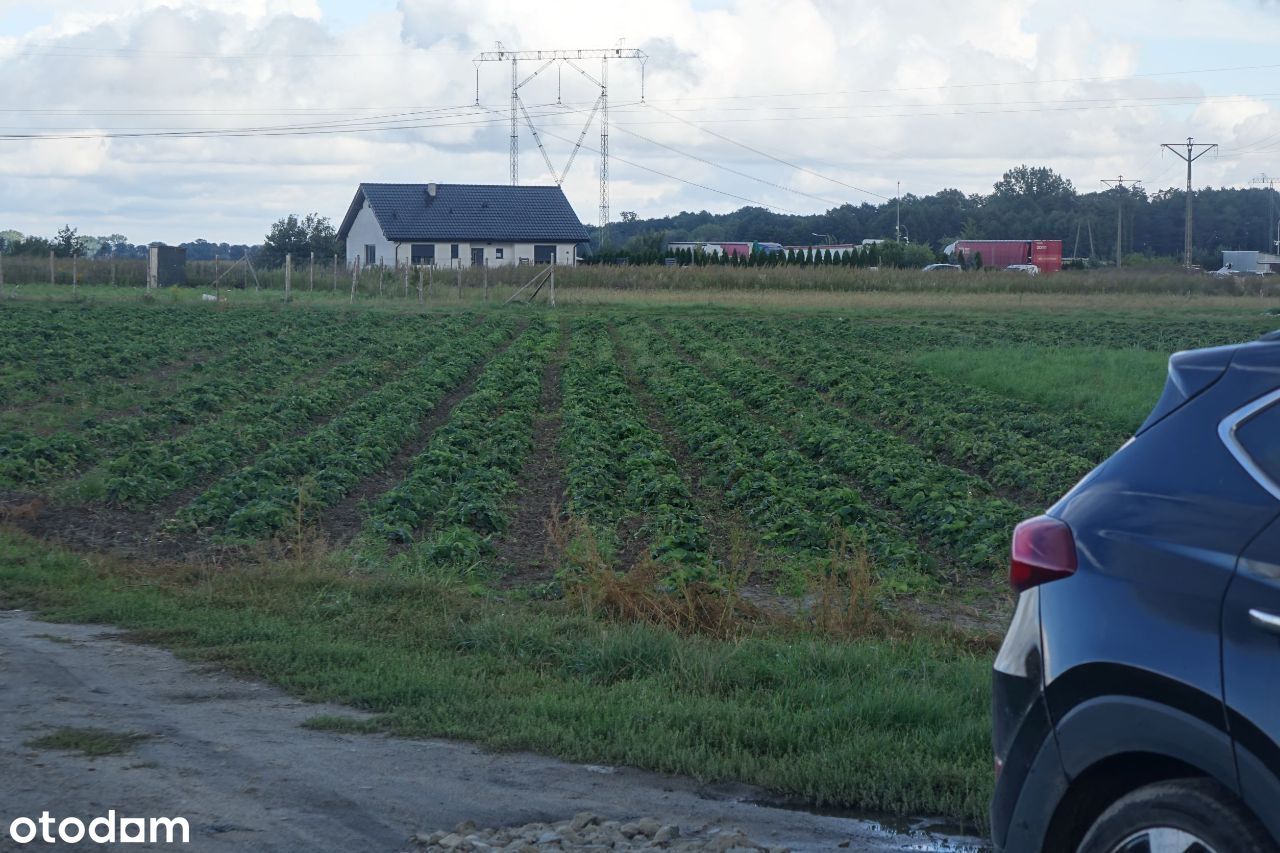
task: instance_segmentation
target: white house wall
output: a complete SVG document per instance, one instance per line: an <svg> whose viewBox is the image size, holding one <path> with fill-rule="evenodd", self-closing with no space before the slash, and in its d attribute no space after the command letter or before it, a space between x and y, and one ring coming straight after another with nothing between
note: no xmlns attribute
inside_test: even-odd
<svg viewBox="0 0 1280 853"><path fill-rule="evenodd" d="M362 265L366 263L365 250L366 245L375 245L378 262L393 265L395 261L395 246L384 237L382 230L368 202L366 201L356 216L346 239L346 259L348 265L354 264L358 258Z"/></svg>
<svg viewBox="0 0 1280 853"><path fill-rule="evenodd" d="M452 243L435 243L435 265L440 268L471 267L471 252L473 248L484 248L486 262L490 267L516 265L522 260L529 264L534 264L534 243L472 242L459 242L458 259L451 258ZM386 255L385 264L396 265L411 262L413 245L431 244L430 241L415 241L387 245L391 247ZM556 264L561 265L574 265L576 261L576 243L557 243L556 248ZM502 249L503 258L497 258L497 249ZM358 252L364 251L362 247L355 247ZM354 224L351 233L356 233ZM354 237L348 240L349 247Z"/></svg>

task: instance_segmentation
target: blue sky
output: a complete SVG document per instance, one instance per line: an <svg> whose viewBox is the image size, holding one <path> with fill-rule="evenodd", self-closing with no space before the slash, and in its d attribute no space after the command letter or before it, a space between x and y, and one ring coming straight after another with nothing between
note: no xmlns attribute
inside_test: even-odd
<svg viewBox="0 0 1280 853"><path fill-rule="evenodd" d="M280 215L313 211L338 219L361 180L506 182L508 173L507 71L482 68L481 107L476 109L473 57L496 42L524 49L627 45L647 52L645 103L634 62L611 66L613 211L657 215L688 209L729 210L751 202L794 213L884 199L896 191L924 194L946 187L982 193L1009 167L1024 163L1054 167L1084 191L1117 174L1148 179L1151 190L1181 182L1179 163L1158 146L1190 136L1221 144L1219 155L1197 164L1197 184L1243 186L1267 168L1280 175L1280 67L1280 56L1280 4L1255 0L960 0L940 16L934 0L647 0L643 16L630 5L571 0L543 3L532 17L521 0L375 0L0 0L0 108L6 133L42 138L0 139L0 228L48 234L67 221L92 234L122 233L136 240L257 240ZM563 168L597 92L564 66L560 104L553 70L522 89L556 170ZM583 220L595 221L599 136L593 123L563 187ZM325 131L283 136L125 137L130 132L230 130L321 123ZM520 169L522 182L553 181L522 121Z"/></svg>

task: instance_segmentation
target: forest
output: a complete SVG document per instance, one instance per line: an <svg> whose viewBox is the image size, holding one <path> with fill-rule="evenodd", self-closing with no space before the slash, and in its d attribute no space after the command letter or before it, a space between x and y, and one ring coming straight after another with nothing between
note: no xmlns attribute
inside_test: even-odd
<svg viewBox="0 0 1280 853"><path fill-rule="evenodd" d="M1147 192L1143 187L1079 192L1070 180L1049 168L1021 166L1008 170L987 194L968 194L952 188L925 195L904 194L901 200L902 238L937 250L957 238L982 239L1061 239L1065 256L1102 259L1115 258L1117 213L1123 203L1123 253L1153 259L1180 260L1183 248L1186 192L1177 188ZM844 204L817 215L782 215L761 207L745 207L729 213L689 212L649 219L635 218L624 212L621 221L609 224L609 242L625 254L648 255L668 240L774 241L789 245L807 245L822 241L815 234L828 235L838 244L894 236L897 205L891 200L880 203ZM1193 191L1194 260L1206 268L1219 266L1222 249L1274 250L1279 203L1275 189L1251 188L1204 188ZM588 227L596 241L598 229Z"/></svg>

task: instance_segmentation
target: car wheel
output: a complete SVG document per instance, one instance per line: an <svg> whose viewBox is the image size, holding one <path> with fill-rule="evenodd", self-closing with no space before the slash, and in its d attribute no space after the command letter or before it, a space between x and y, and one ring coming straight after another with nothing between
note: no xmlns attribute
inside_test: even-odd
<svg viewBox="0 0 1280 853"><path fill-rule="evenodd" d="M1211 779L1193 778L1164 781L1144 786L1122 797L1103 812L1088 830L1078 849L1078 853L1244 853L1274 853L1276 846L1260 823L1231 792Z"/></svg>

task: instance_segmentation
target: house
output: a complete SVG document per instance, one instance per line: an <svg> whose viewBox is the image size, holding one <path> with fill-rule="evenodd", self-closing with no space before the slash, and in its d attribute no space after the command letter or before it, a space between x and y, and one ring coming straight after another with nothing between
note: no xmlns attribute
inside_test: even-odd
<svg viewBox="0 0 1280 853"><path fill-rule="evenodd" d="M577 245L590 239L559 186L513 186L509 185L361 183L337 233L345 244L347 265L434 265L440 267L496 266L526 263L574 265Z"/></svg>

